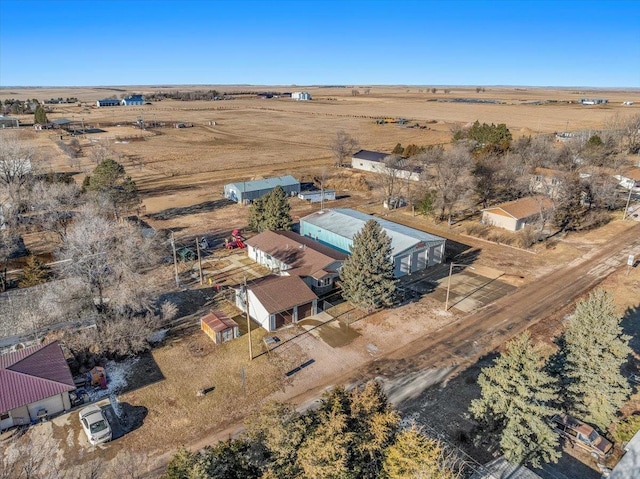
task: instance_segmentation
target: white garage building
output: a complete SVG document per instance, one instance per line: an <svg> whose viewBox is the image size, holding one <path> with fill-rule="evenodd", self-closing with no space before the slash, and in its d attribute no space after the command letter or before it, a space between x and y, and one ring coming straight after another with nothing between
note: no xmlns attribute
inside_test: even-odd
<svg viewBox="0 0 640 479"><path fill-rule="evenodd" d="M392 255L394 266L394 276L400 277L426 268L444 262L445 239L416 229L349 209L331 209L314 213L305 217L300 220L300 234L343 252L349 254L354 235L362 229L366 222L372 219L379 223L382 228L391 239Z"/></svg>

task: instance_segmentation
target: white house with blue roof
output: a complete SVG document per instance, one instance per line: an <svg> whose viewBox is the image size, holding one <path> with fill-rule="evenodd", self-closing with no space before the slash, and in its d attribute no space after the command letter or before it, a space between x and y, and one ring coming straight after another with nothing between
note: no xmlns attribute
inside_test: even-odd
<svg viewBox="0 0 640 479"><path fill-rule="evenodd" d="M229 199L238 203L242 203L247 204L269 193L277 186L282 187L286 194L290 196L297 196L300 191L300 181L289 175L269 178L264 179L238 182L228 184L224 186L224 196Z"/></svg>
<svg viewBox="0 0 640 479"><path fill-rule="evenodd" d="M359 232L367 221L374 219L391 239L391 254L394 265L394 276L399 277L425 269L429 266L442 263L444 259L445 245L446 239L396 223L350 209L327 209L309 215L300 219L300 235L314 239L321 243L348 254L355 234Z"/></svg>
<svg viewBox="0 0 640 479"><path fill-rule="evenodd" d="M131 96L123 98L120 103L124 106L136 106L143 105L144 103L144 99L142 95L131 95Z"/></svg>

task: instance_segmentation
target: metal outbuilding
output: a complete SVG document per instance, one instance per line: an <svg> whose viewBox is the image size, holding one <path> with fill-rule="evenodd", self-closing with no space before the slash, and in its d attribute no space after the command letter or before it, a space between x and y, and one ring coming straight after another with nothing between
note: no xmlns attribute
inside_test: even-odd
<svg viewBox="0 0 640 479"><path fill-rule="evenodd" d="M349 209L330 209L314 213L300 219L300 234L348 254L354 237L363 227L367 221L374 220L379 223L382 228L391 240L391 254L394 265L394 276L399 277L427 268L432 265L442 263L444 259L445 239L416 229Z"/></svg>
<svg viewBox="0 0 640 479"><path fill-rule="evenodd" d="M224 186L224 196L229 199L238 203L243 203L247 204L271 192L277 186L281 186L287 195L293 196L297 195L300 190L300 185L299 181L290 175L285 176L269 178L258 180L231 183Z"/></svg>

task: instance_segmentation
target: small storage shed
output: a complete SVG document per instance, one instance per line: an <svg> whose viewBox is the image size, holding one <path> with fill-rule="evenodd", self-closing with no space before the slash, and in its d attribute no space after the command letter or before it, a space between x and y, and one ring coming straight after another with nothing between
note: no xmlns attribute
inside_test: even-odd
<svg viewBox="0 0 640 479"><path fill-rule="evenodd" d="M208 314L201 318L201 328L216 344L220 344L238 337L239 333L238 326L236 322L221 311L213 310Z"/></svg>
<svg viewBox="0 0 640 479"><path fill-rule="evenodd" d="M312 203L315 203L323 201L331 201L336 199L336 194L335 190L328 189L322 190L304 191L299 193L298 196L301 199L306 200Z"/></svg>
<svg viewBox="0 0 640 479"><path fill-rule="evenodd" d="M299 181L290 175L268 178L260 180L256 180L231 183L224 186L224 196L229 199L238 203L243 203L247 204L271 192L276 186L280 186L288 195L293 196L297 195L300 190L300 185Z"/></svg>

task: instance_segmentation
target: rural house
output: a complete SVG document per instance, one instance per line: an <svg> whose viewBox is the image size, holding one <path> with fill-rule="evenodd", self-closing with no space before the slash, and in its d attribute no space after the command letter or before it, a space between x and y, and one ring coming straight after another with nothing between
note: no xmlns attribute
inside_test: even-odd
<svg viewBox="0 0 640 479"><path fill-rule="evenodd" d="M126 97L121 100L121 105L126 106L136 106L143 105L144 103L144 99L142 95L131 95L133 96Z"/></svg>
<svg viewBox="0 0 640 479"><path fill-rule="evenodd" d="M541 217L553 207L552 201L548 198L540 196L522 198L514 201L507 202L491 207L482 210L482 223L506 229L514 232L522 229L525 225L535 223L540 221Z"/></svg>
<svg viewBox="0 0 640 479"><path fill-rule="evenodd" d="M553 198L557 197L559 193L563 178L565 174L561 171L547 168L535 168L531 176L530 183L530 191L534 193L543 194Z"/></svg>
<svg viewBox="0 0 640 479"><path fill-rule="evenodd" d="M68 392L76 389L70 370L60 345L56 342L29 347L5 354L0 355L0 430L6 429L13 426L27 424L68 410L72 407Z"/></svg>
<svg viewBox="0 0 640 479"><path fill-rule="evenodd" d="M236 289L236 306L246 313L246 305L248 301L250 317L257 322L267 331L272 331L285 325L290 324L317 313L317 297L307 286L302 279L296 276L269 276L250 281L246 289L247 297L244 286Z"/></svg>
<svg viewBox="0 0 640 479"><path fill-rule="evenodd" d="M424 269L429 266L442 263L444 259L445 239L437 236L350 209L330 209L311 214L300 219L300 234L348 254L355 234L359 232L367 221L372 219L379 223L391 240L392 258L394 265L394 276L399 277Z"/></svg>
<svg viewBox="0 0 640 479"><path fill-rule="evenodd" d="M335 280L339 277L339 271L347 255L310 239L288 231L265 231L246 241L248 256L256 262L269 268L277 274L291 276L298 276L317 294L325 293L333 289Z"/></svg>
<svg viewBox="0 0 640 479"><path fill-rule="evenodd" d="M216 344L220 344L238 337L239 335L238 324L224 313L220 311L212 310L210 313L201 318L201 330L205 332Z"/></svg>
<svg viewBox="0 0 640 479"><path fill-rule="evenodd" d="M248 204L253 201L271 192L276 186L280 186L289 195L294 196L298 194L300 190L300 182L290 175L285 176L269 178L264 179L231 183L224 186L224 196L229 199L238 203Z"/></svg>
<svg viewBox="0 0 640 479"><path fill-rule="evenodd" d="M108 107L119 106L121 102L117 99L100 99L102 100L97 100L96 105L99 107Z"/></svg>
<svg viewBox="0 0 640 479"><path fill-rule="evenodd" d="M420 169L412 169L407 166L405 159L400 159L398 163L398 168L390 168L385 164L385 160L390 154L374 151L364 150L360 150L352 156L352 168L375 173L387 174L393 172L397 178L408 179L414 181L420 181Z"/></svg>

